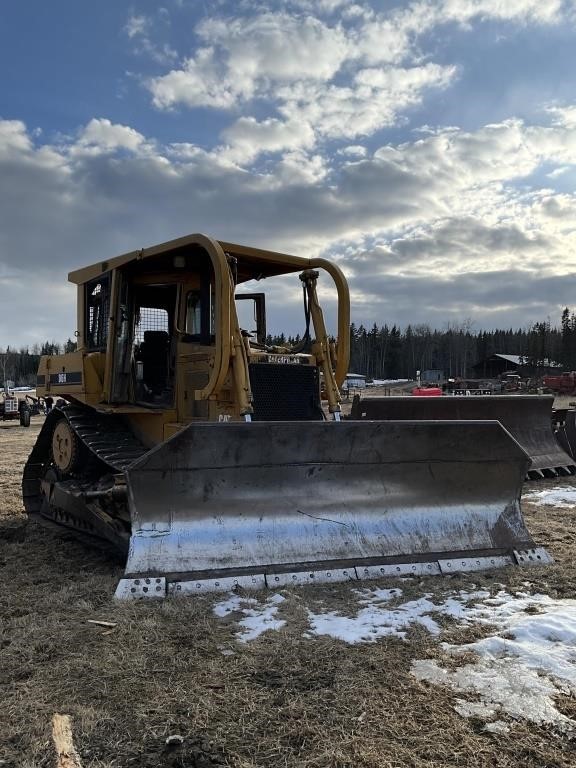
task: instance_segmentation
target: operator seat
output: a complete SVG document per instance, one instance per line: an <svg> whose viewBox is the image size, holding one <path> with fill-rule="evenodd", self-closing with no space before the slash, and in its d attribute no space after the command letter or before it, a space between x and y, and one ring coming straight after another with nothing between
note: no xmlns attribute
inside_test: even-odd
<svg viewBox="0 0 576 768"><path fill-rule="evenodd" d="M143 364L143 379L146 386L154 396L161 395L167 387L169 368L169 348L170 344L169 335L166 331L157 331L149 330L144 332L144 339L140 347L139 353L139 357Z"/></svg>

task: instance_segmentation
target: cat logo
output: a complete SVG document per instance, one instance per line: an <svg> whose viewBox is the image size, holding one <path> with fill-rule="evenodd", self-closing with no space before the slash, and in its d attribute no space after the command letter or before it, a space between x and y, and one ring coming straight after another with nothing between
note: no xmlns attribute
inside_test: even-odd
<svg viewBox="0 0 576 768"><path fill-rule="evenodd" d="M268 354L268 362L276 364L300 364L300 359L292 356L276 355Z"/></svg>

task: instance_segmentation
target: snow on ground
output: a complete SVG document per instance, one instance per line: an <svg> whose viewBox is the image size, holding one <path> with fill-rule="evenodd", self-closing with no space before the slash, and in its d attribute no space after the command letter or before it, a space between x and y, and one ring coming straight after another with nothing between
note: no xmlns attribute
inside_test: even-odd
<svg viewBox="0 0 576 768"><path fill-rule="evenodd" d="M433 613L444 613L458 619L461 616L465 603L476 598L489 596L488 592L465 593L460 591L458 598L449 598L441 605L437 605L430 601L432 594L426 594L421 598L390 607L385 604L402 596L401 589L368 589L354 591L359 597L359 602L363 607L355 617L341 615L333 611L328 613L316 614L309 611L310 635L328 635L349 643L374 642L381 636L394 636L404 639L408 628L415 624L423 625L431 634L438 635L441 629L437 622L429 615Z"/></svg>
<svg viewBox="0 0 576 768"><path fill-rule="evenodd" d="M415 676L432 684L448 687L472 698L458 698L454 709L464 717L477 717L489 721L485 729L495 733L505 732L508 726L496 718L504 714L576 733L576 723L558 711L553 700L559 694L576 695L576 599L555 600L545 594L509 593L502 589L492 597L488 591L460 591L449 594L440 600L428 592L418 599L402 602L402 589L350 589L351 604L348 616L335 611L319 612L308 611L309 628L304 636L326 635L351 644L373 642L383 637L394 637L405 641L408 628L419 625L437 637L442 630L437 620L440 615L451 617L461 626L483 625L491 629L490 634L476 641L459 645L442 643L439 648L454 660L466 653L466 663L456 667L453 661L445 667L437 659L414 660L411 670ZM232 595L214 606L214 612L219 618L240 613L238 641L246 642L260 636L263 632L284 626L286 622L275 615L285 598L276 593L261 603L257 599ZM354 599L358 609L354 615Z"/></svg>
<svg viewBox="0 0 576 768"><path fill-rule="evenodd" d="M559 486L524 494L522 498L526 501L543 505L558 507L572 508L576 507L576 487L561 487Z"/></svg>
<svg viewBox="0 0 576 768"><path fill-rule="evenodd" d="M554 600L547 595L519 593L511 595L501 590L496 596L466 610L464 623L479 622L495 627L495 633L475 642L459 645L441 644L446 653L454 657L471 652L477 657L475 661L456 668L445 669L435 660L418 660L413 663L412 671L418 678L479 696L477 703L458 700L456 710L464 716L474 716L490 719L497 713L505 712L514 718L524 718L533 722L554 725L563 730L574 730L576 723L560 713L554 705L554 697L560 693L576 695L576 600Z"/></svg>
<svg viewBox="0 0 576 768"><path fill-rule="evenodd" d="M237 636L238 642L247 642L256 638L268 630L280 629L287 621L275 618L280 603L284 602L285 598L281 595L276 593L268 598L263 605L257 599L244 597L233 594L226 599L214 605L213 610L214 614L221 618L234 613L241 613L245 616L238 622L242 630Z"/></svg>
<svg viewBox="0 0 576 768"><path fill-rule="evenodd" d="M479 701L469 701L458 698L455 708L458 713L464 717L475 717L490 721L497 715L506 713L515 719L524 719L535 723L553 725L562 730L571 730L576 724L557 710L554 704L554 696L563 691L549 678L540 676L536 671L529 669L519 660L507 658L492 660L481 658L476 662L452 669L444 669L434 660L420 660L413 662L412 669L413 674L420 679L479 697Z"/></svg>

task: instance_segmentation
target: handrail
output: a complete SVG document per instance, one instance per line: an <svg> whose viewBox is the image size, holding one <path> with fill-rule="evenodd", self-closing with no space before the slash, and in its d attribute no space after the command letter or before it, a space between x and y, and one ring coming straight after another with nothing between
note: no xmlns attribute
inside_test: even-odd
<svg viewBox="0 0 576 768"><path fill-rule="evenodd" d="M350 301L349 288L343 272L337 265L323 258L309 258L309 264L310 268L321 268L330 274L336 286L338 297L338 323L337 356L335 375L336 382L339 388L345 380L349 365L350 353Z"/></svg>
<svg viewBox="0 0 576 768"><path fill-rule="evenodd" d="M203 247L209 255L213 266L215 285L215 317L220 326L215 335L214 364L205 388L195 391L194 396L195 400L206 400L215 392L219 391L222 387L229 370L231 353L231 326L229 271L225 252L217 241L204 235L198 235L196 242Z"/></svg>

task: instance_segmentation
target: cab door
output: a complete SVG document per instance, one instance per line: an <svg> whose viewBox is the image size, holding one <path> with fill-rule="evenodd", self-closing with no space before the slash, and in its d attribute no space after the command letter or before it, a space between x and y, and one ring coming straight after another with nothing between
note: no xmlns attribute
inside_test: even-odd
<svg viewBox="0 0 576 768"><path fill-rule="evenodd" d="M215 310L214 283L208 272L202 275L190 276L188 281L180 286L177 363L178 379L177 396L179 420L185 422L197 419L209 419L209 401L196 399L194 393L205 388L208 383L214 362L216 325Z"/></svg>

